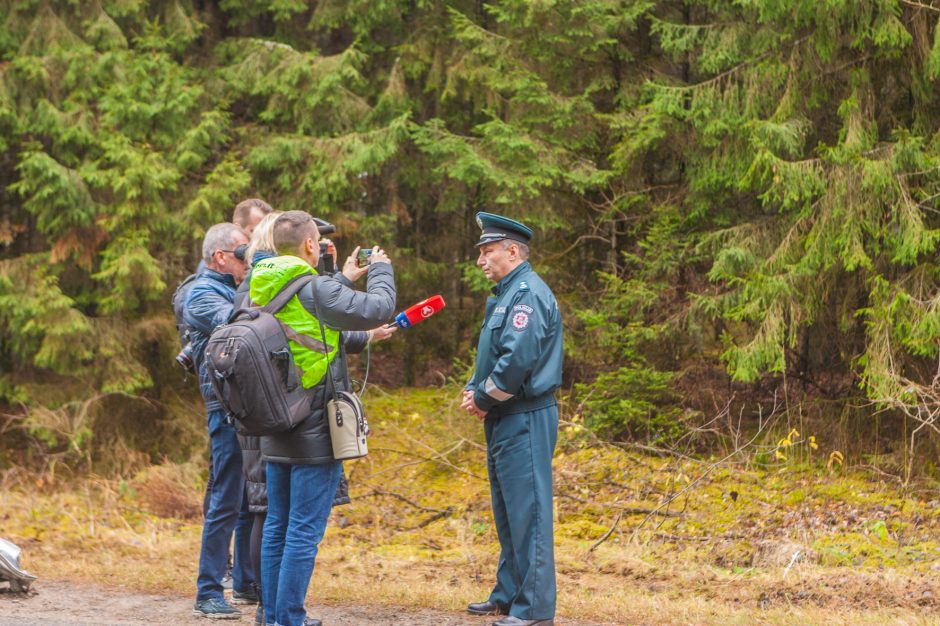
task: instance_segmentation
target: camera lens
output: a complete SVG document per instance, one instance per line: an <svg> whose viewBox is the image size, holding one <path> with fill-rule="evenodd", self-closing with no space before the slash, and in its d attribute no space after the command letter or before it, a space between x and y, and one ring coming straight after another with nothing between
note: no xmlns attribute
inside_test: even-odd
<svg viewBox="0 0 940 626"><path fill-rule="evenodd" d="M182 348L175 358L176 361L182 369L186 372L193 374L195 373L195 366L192 357L192 344L188 344Z"/></svg>

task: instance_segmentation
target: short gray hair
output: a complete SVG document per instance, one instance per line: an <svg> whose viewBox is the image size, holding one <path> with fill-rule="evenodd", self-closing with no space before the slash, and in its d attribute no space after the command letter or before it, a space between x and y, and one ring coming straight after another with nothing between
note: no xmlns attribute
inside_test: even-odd
<svg viewBox="0 0 940 626"><path fill-rule="evenodd" d="M527 244L516 240L508 239L509 238L501 240L501 249L508 250L511 245L516 245L519 252L519 257L523 260L527 260L530 252Z"/></svg>
<svg viewBox="0 0 940 626"><path fill-rule="evenodd" d="M212 259L216 250L232 250L234 247L236 233L240 232L244 235L244 230L239 226L233 223L226 222L213 225L206 233L203 243L202 249L203 259L207 265L212 263Z"/></svg>

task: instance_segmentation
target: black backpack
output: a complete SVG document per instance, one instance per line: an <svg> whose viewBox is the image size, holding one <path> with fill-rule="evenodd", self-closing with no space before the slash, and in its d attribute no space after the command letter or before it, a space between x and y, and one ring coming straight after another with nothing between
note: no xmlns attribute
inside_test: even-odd
<svg viewBox="0 0 940 626"><path fill-rule="evenodd" d="M233 312L226 324L217 327L210 336L205 352L205 359L210 381L220 402L233 419L236 431L242 435L255 436L271 435L288 430L308 417L311 411L312 391L304 388L301 382L301 371L295 364L288 342L288 338L320 352L327 349L322 341L299 334L273 315L307 284L315 280L315 275L307 274L294 278L284 285L275 297L264 307L239 308Z"/></svg>

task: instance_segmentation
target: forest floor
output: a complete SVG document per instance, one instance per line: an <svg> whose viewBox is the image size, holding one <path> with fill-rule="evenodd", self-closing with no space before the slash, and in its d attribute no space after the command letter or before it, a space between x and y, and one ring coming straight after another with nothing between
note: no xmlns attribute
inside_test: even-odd
<svg viewBox="0 0 940 626"><path fill-rule="evenodd" d="M739 433L728 432L728 449L712 458L600 443L575 420L563 422L555 464L555 523L559 626L781 624L940 624L940 489L933 481L902 482L847 451L835 451L780 424L745 448ZM330 624L483 625L492 620L464 615L465 604L487 597L499 550L492 524L480 423L459 413L455 389L393 392L370 391L368 406L374 431L368 458L346 464L354 502L335 509L318 557L308 602L311 614ZM22 566L40 577L27 597L0 591L0 624L163 624L200 623L191 613L200 531L202 459L153 466L124 481L94 477L66 480L49 472L36 476L14 468L0 475L0 534L23 548Z"/></svg>

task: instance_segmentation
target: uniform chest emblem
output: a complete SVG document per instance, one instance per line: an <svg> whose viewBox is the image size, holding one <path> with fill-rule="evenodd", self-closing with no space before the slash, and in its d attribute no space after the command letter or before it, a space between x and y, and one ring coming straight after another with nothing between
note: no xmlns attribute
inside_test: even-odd
<svg viewBox="0 0 940 626"><path fill-rule="evenodd" d="M529 316L527 312L522 311L518 311L513 314L512 320L512 325L515 330L520 331L525 329L529 324Z"/></svg>

